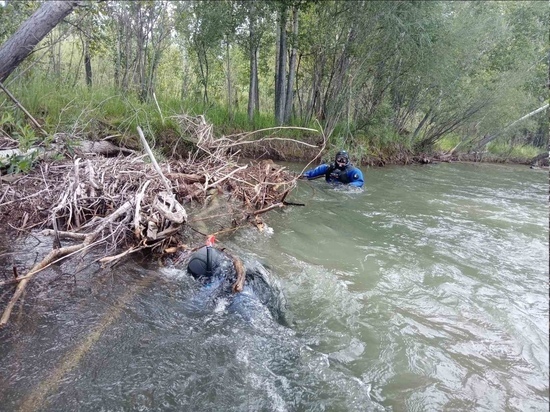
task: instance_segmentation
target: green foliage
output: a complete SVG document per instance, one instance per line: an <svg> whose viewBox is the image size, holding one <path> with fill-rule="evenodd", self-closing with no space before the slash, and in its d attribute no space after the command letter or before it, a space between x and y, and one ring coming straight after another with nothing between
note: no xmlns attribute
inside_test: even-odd
<svg viewBox="0 0 550 412"><path fill-rule="evenodd" d="M330 136L330 147L344 146L357 153L390 157L401 151L409 153L415 148L445 150L466 150L472 142L501 131L506 125L541 106L547 92L542 86L547 80L547 57L550 50L547 40L548 3L539 1L508 2L384 1L358 3L354 0L331 1L258 0L253 2L188 0L176 2L104 2L77 9L69 18L72 30L62 25L40 44L40 48L9 79L8 87L50 133L63 132L92 137L121 134L123 142L133 142L139 124L158 147L171 145L180 132L172 117L178 114L205 115L217 134L225 135L273 127L275 46L277 14L282 6L299 5L300 17L298 37L292 37L290 7L288 16L289 45L298 47L298 64L292 125L318 128L319 123ZM546 117L536 116L503 136L500 142L514 147L530 143L540 146L549 139ZM0 41L6 39L40 2L10 2L0 6ZM249 123L246 113L250 73L250 47L259 47L259 91L260 110ZM11 111L13 119L4 122L26 148L37 141L21 112ZM83 55L86 48L92 57L93 87L85 87ZM301 138L302 132L280 130L257 134ZM156 94L162 116L152 98L152 92Z"/></svg>
<svg viewBox="0 0 550 412"><path fill-rule="evenodd" d="M4 111L0 118L0 134L8 135L13 139L17 140L19 144L19 150L23 153L12 155L6 158L0 158L0 169L6 169L8 173L17 173L21 172L25 173L31 170L32 167L37 159L37 151L33 150L29 151L32 145L38 140L35 132L30 126L15 118L10 111Z"/></svg>
<svg viewBox="0 0 550 412"><path fill-rule="evenodd" d="M371 146L382 150L386 147L394 147L404 144L404 140L394 129L389 126L374 128L369 131L369 142ZM407 149L411 147L402 146Z"/></svg>
<svg viewBox="0 0 550 412"><path fill-rule="evenodd" d="M458 146L462 141L461 136L455 133L451 133L439 139L436 143L434 149L444 152L448 152Z"/></svg>
<svg viewBox="0 0 550 412"><path fill-rule="evenodd" d="M2 114L0 118L0 129L2 129L5 133L9 134L10 130L13 126L15 122L15 119L11 111L3 111Z"/></svg>
<svg viewBox="0 0 550 412"><path fill-rule="evenodd" d="M541 150L532 146L522 145L514 146L504 142L496 141L489 144L487 148L489 153L497 156L501 158L510 159L517 161L523 162L527 162L539 154Z"/></svg>
<svg viewBox="0 0 550 412"><path fill-rule="evenodd" d="M25 152L31 148L38 140L35 130L33 129L21 119L16 119L10 111L5 111L0 118L0 129L5 134L18 141L19 149L23 152Z"/></svg>
<svg viewBox="0 0 550 412"><path fill-rule="evenodd" d="M0 44L7 40L18 28L39 6L39 2L35 1L11 1L7 2L0 2Z"/></svg>
<svg viewBox="0 0 550 412"><path fill-rule="evenodd" d="M24 154L18 155L14 155L7 158L7 162L0 161L0 167L3 168L7 167L7 173L11 174L22 173L27 173L31 170L35 163L37 159L37 152L33 151Z"/></svg>
<svg viewBox="0 0 550 412"><path fill-rule="evenodd" d="M31 147L38 139L38 138L35 132L28 124L24 124L18 128L12 136L16 138L19 142L19 148L24 152L31 148Z"/></svg>

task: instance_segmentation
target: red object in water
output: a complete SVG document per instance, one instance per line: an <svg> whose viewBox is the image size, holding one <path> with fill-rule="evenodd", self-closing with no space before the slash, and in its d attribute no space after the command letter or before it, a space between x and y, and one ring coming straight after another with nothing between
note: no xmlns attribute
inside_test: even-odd
<svg viewBox="0 0 550 412"><path fill-rule="evenodd" d="M215 236L214 235L210 235L210 237L209 235L206 241L206 246L213 246L216 240Z"/></svg>

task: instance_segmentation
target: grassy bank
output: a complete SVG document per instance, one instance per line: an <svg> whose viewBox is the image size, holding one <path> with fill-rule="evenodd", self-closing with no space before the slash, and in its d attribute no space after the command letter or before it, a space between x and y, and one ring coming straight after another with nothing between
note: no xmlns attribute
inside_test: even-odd
<svg viewBox="0 0 550 412"><path fill-rule="evenodd" d="M250 122L244 109L229 111L226 106L213 103L206 105L192 100L164 99L159 95L157 101L140 102L133 93L122 93L113 89L85 88L77 89L34 80L28 82L11 85L10 89L19 101L41 125L47 136L42 133L15 104L4 95L0 95L0 130L3 136L16 140L23 151L36 144L47 146L52 143L56 134L70 135L70 139L102 140L107 139L129 148L140 149L136 128L140 125L160 156L185 156L191 146L195 136L189 136L178 120L178 116L185 114L193 116L203 115L208 123L212 124L215 136L226 136L267 129L254 135L258 138L273 136L319 144L323 141L321 133L309 132L293 128L273 129L276 125L273 115L260 113ZM410 136L396 133L389 125L374 124L365 131L354 131L354 125L341 123L336 126L327 143L327 156L339 148L345 148L351 152L355 162L366 165L407 164L451 153L454 160L471 151L471 144L454 135L446 136L428 151L416 152ZM279 160L309 161L318 151L287 141L272 141L267 144L242 149L242 156L258 158L268 157ZM497 140L489 144L484 153L475 154L476 160L499 162L529 163L542 150L531 146L512 146ZM310 124L292 124L288 126L321 129L317 121Z"/></svg>

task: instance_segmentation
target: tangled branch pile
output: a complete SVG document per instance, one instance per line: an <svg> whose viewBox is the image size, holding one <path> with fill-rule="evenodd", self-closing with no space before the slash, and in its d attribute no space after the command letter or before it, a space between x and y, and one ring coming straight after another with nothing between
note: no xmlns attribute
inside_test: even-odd
<svg viewBox="0 0 550 412"><path fill-rule="evenodd" d="M211 127L202 117L181 119L188 122L194 130L196 150L189 154L187 161L168 161L159 166L141 131L138 127L147 154L114 157L88 156L84 153L71 161L43 163L32 172L7 183L2 178L0 198L0 213L4 221L17 230L41 229L54 236L54 247L51 253L25 275L6 283L18 283L17 289L0 322L0 326L6 323L12 307L33 275L62 257L99 244L105 245L108 256L102 259L103 263L112 262L134 251L147 249L161 254L193 249L193 234L199 234L201 242L213 231L207 229L206 221L214 220L217 228L214 234L232 231L249 224L262 228L261 214L271 209L284 206L287 194L295 187L297 178L283 168L270 161L262 161L255 164L243 164L238 161L238 151L228 149L250 142L245 139L214 138ZM61 247L62 238L78 239L82 243ZM119 248L125 248L122 253L112 255ZM186 207L193 211L188 217Z"/></svg>

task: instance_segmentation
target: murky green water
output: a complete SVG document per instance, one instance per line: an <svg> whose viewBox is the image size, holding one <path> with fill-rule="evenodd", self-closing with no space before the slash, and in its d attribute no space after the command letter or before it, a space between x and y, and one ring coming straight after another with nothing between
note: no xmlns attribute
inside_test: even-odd
<svg viewBox="0 0 550 412"><path fill-rule="evenodd" d="M196 310L198 285L181 270L132 261L103 272L91 258L80 264L73 260L44 274L29 288L23 309L15 312L10 326L0 332L0 410L91 411L547 411L549 398L548 247L548 173L520 167L468 164L444 164L420 167L392 167L366 170L366 191L335 190L321 181L303 182L288 200L306 203L306 207L290 207L267 215L267 232L243 231L223 243L249 260L257 259L269 268L287 299L289 327L275 322L266 310L248 321L228 309L228 302L222 299ZM12 262L23 268L49 251L51 239L29 237L14 244L30 250L25 256L3 255L3 269L10 271Z"/></svg>

